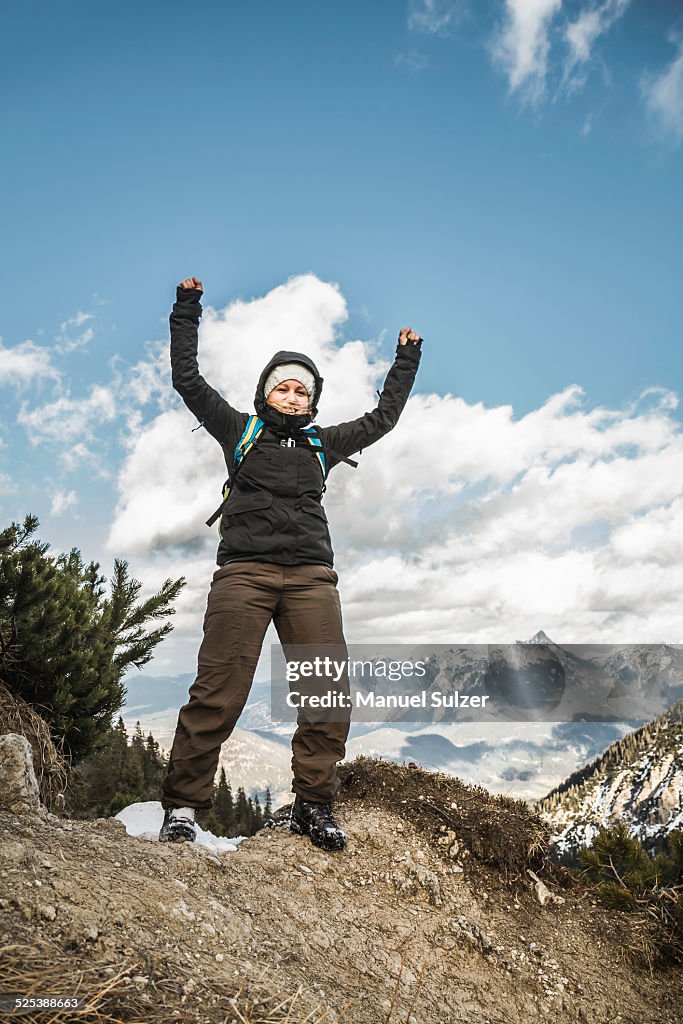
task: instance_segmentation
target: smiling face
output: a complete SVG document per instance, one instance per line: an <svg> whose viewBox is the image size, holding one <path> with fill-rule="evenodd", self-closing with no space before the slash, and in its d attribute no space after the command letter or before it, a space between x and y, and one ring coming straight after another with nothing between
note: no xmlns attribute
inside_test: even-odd
<svg viewBox="0 0 683 1024"><path fill-rule="evenodd" d="M293 379L289 379L278 384L268 395L267 404L286 414L301 414L307 412L309 408L309 398L307 390L301 382Z"/></svg>

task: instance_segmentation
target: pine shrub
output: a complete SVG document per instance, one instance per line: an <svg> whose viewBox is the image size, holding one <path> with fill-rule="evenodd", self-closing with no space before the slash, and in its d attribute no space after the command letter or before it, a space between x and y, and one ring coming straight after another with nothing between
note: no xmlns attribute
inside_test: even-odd
<svg viewBox="0 0 683 1024"><path fill-rule="evenodd" d="M590 885L604 904L612 909L634 912L655 923L650 946L654 957L663 964L683 962L683 830L675 830L669 833L666 850L651 857L640 842L629 834L626 824L620 823L609 829L602 829L594 841L592 848L584 847L578 853L581 879Z"/></svg>

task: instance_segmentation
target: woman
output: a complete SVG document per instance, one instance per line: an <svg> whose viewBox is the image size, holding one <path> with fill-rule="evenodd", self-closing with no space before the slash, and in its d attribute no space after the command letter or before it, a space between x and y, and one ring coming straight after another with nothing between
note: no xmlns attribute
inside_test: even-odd
<svg viewBox="0 0 683 1024"><path fill-rule="evenodd" d="M220 543L203 626L204 634L198 657L198 673L179 716L162 798L165 815L159 841L192 841L196 838L195 810L209 808L221 746L230 736L247 700L267 627L273 620L282 646L312 643L346 648L331 543L322 498L325 477L336 464L378 440L395 426L408 398L419 365L421 338L410 327L401 329L394 363L389 370L377 408L360 418L334 426L311 429L324 383L313 361L301 352L279 351L261 373L254 400L258 419L236 410L198 373L197 350L202 282L194 276L180 283L170 318L172 383L192 413L221 445L229 474L229 495L220 510ZM301 712L292 742L293 804L290 828L323 849L342 850L346 837L333 818L331 802L339 786L335 765L344 757L350 716L340 721L310 721Z"/></svg>

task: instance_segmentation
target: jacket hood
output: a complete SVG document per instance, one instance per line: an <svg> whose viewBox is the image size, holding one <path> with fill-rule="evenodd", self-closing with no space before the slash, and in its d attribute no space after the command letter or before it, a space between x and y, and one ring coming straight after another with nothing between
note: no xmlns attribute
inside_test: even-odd
<svg viewBox="0 0 683 1024"><path fill-rule="evenodd" d="M317 408L322 390L323 380L314 362L305 354L298 352L283 350L276 353L266 365L260 375L255 394L254 405L257 414L272 426L299 428L308 424L317 414ZM300 363L313 373L315 384L314 392L311 402L311 413L302 415L290 415L282 413L267 404L264 397L264 388L266 380L271 371L279 365L293 362Z"/></svg>

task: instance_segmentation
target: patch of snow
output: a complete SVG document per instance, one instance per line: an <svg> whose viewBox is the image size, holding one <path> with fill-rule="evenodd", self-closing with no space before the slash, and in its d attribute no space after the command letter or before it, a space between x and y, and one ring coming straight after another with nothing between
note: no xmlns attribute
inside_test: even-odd
<svg viewBox="0 0 683 1024"><path fill-rule="evenodd" d="M164 817L164 811L159 801L148 801L131 804L118 813L115 818L123 823L128 835L151 841L158 841L159 833ZM207 848L213 852L235 852L238 844L246 837L241 836L232 838L218 837L197 825L197 832L196 845Z"/></svg>

